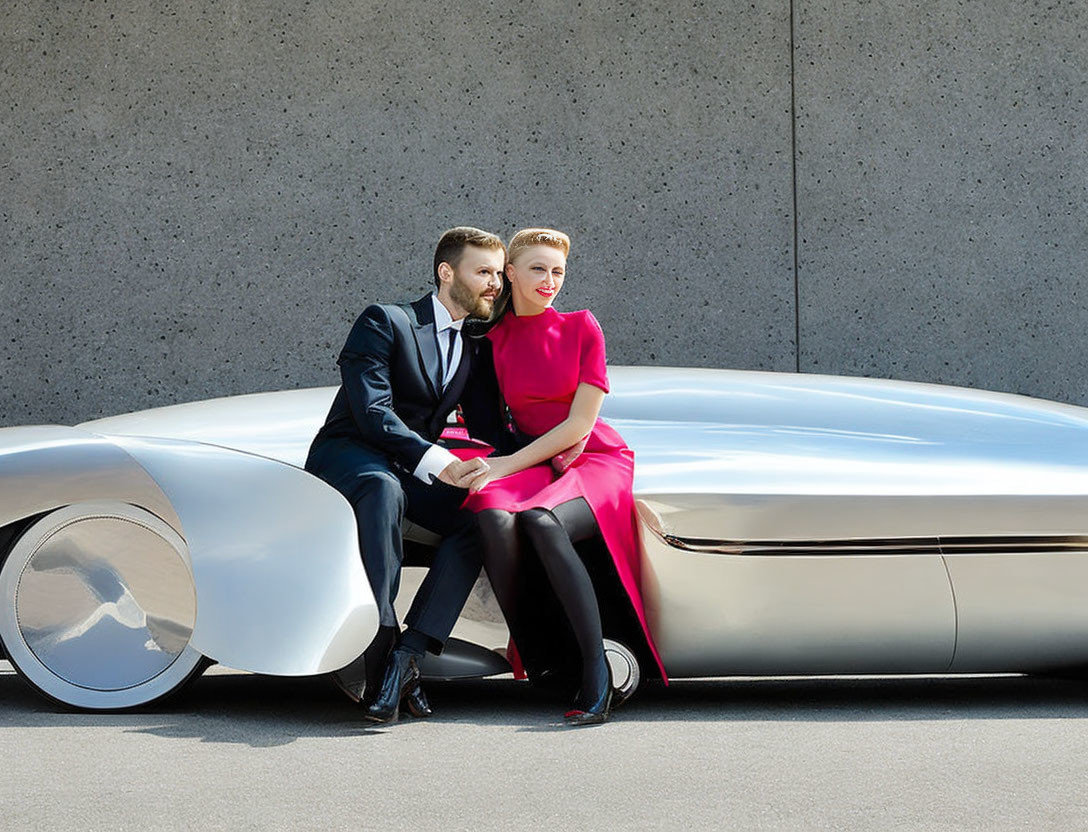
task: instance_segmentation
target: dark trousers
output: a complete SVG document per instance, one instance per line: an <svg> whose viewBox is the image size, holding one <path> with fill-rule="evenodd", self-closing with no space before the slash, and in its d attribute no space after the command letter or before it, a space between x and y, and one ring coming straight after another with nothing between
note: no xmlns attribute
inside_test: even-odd
<svg viewBox="0 0 1088 832"><path fill-rule="evenodd" d="M429 637L431 651L440 652L481 570L479 538L474 515L459 508L467 492L440 482L427 485L408 473L392 467L385 456L347 438L332 438L313 443L304 468L341 492L353 507L358 525L360 550L380 615L381 627L398 627L393 602L398 592L403 554L401 525L405 518L443 537L426 576L405 619L405 624Z"/></svg>

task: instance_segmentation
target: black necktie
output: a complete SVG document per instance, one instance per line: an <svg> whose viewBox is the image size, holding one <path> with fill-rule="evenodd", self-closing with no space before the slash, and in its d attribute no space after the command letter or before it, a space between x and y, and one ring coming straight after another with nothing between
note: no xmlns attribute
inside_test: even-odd
<svg viewBox="0 0 1088 832"><path fill-rule="evenodd" d="M444 373L452 378L450 372L454 355L454 350L456 339L458 333L457 329L449 328L448 343ZM443 387L445 387L445 379L443 379Z"/></svg>

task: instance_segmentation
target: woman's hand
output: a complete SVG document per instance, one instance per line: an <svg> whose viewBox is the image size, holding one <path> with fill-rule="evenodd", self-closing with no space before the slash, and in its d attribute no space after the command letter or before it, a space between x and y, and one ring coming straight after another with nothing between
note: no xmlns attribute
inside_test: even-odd
<svg viewBox="0 0 1088 832"><path fill-rule="evenodd" d="M438 480L446 484L459 488L467 488L468 484L488 470L489 464L482 456L463 460L459 460L449 463L438 475Z"/></svg>
<svg viewBox="0 0 1088 832"><path fill-rule="evenodd" d="M501 456L492 456L487 458L488 467L469 482L468 489L470 493L475 493L492 481L516 472L517 468L511 462L509 457Z"/></svg>
<svg viewBox="0 0 1088 832"><path fill-rule="evenodd" d="M589 434L595 423L605 396L605 390L583 381L576 389L567 418L543 435L532 440L529 444L508 456L492 456L486 458L490 469L469 480L467 486L470 493L476 493L492 481L523 470L550 459L557 454L568 450Z"/></svg>

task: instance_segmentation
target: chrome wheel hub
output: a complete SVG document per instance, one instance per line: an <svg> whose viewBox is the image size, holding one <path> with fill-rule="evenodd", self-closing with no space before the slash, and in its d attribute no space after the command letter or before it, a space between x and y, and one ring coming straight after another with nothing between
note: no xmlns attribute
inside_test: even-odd
<svg viewBox="0 0 1088 832"><path fill-rule="evenodd" d="M187 646L195 620L196 601L187 567L177 544L159 531L128 517L91 515L64 524L42 539L22 570L16 594L16 616L24 641L40 662L58 676L74 684L99 690L120 690L145 682L168 668Z"/></svg>
<svg viewBox="0 0 1088 832"><path fill-rule="evenodd" d="M196 597L185 541L164 521L139 507L113 502L80 504L59 509L31 526L11 551L0 572L0 631L12 662L32 684L56 699L81 707L122 708L148 701L174 688L198 666L201 658L188 644L196 621Z"/></svg>

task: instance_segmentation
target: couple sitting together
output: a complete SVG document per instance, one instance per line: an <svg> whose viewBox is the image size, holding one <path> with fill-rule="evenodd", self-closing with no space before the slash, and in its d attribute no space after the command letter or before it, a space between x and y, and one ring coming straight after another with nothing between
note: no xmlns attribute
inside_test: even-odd
<svg viewBox="0 0 1088 832"><path fill-rule="evenodd" d="M350 697L363 700L369 720L394 721L403 703L415 717L431 715L430 707L420 687L418 661L426 650L441 652L483 564L507 623L517 656L530 680L577 696L565 720L574 726L604 722L610 714L613 688L602 642L604 628L623 639L664 674L648 631L639 590L638 534L632 489L634 456L617 433L597 417L608 388L603 333L590 311L559 313L551 306L564 281L570 238L556 230L535 228L518 231L507 248L497 235L463 226L444 233L434 255L435 292L407 305L370 305L356 321L339 356L342 383L326 421L313 442L305 467L344 494L356 513L362 557L380 613L380 630L373 643L338 679ZM443 537L400 632L394 609L402 560L402 522L405 518ZM437 442L451 412L458 408L469 435L495 448L491 455L460 458ZM462 324L471 319L476 333L464 333Z"/></svg>

